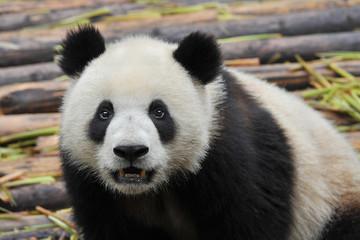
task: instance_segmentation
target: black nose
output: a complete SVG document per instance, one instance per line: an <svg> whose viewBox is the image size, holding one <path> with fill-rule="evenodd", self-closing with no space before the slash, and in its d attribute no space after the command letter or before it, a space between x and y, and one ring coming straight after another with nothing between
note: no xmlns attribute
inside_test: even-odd
<svg viewBox="0 0 360 240"><path fill-rule="evenodd" d="M134 146L118 146L113 149L114 153L118 156L124 158L129 161L132 162L138 158L148 153L149 149L149 148L143 145L136 145Z"/></svg>

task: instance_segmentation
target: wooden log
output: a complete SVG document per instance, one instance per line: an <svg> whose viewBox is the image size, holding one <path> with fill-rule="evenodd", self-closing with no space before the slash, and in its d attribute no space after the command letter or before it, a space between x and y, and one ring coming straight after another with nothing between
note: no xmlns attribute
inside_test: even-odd
<svg viewBox="0 0 360 240"><path fill-rule="evenodd" d="M16 203L16 205L14 205L0 201L0 206L6 209L14 212L30 210L34 210L36 206L41 206L48 209L62 209L70 207L70 203L65 188L64 183L60 181L52 184L38 184L18 187L9 190L10 194Z"/></svg>
<svg viewBox="0 0 360 240"><path fill-rule="evenodd" d="M259 2L254 2L250 4L241 5L237 7L231 8L229 11L234 14L251 15L279 14L290 13L302 11L318 9L331 8L343 6L352 6L352 2L341 0L294 0L290 1L286 0L281 1Z"/></svg>
<svg viewBox="0 0 360 240"><path fill-rule="evenodd" d="M56 228L48 228L36 230L25 230L17 232L13 232L5 233L0 235L0 240L30 240L47 239L51 236L54 235L55 239L60 239L61 235L66 231L58 227L54 227ZM67 237L69 237L69 234L66 234ZM0 224L1 222L3 220L0 220Z"/></svg>
<svg viewBox="0 0 360 240"><path fill-rule="evenodd" d="M341 0L336 0L326 1L322 0L312 1L281 1L260 3L256 2L239 6L230 6L226 9L231 13L237 15L254 15L288 13L307 10L330 8L351 5ZM29 12L22 12L11 14L6 14L0 15L0 31L5 31L17 29L28 26L47 23L52 23L61 20L65 18L84 13L98 7L98 6L92 6L79 8L63 9L52 9L50 12L37 14L35 9ZM121 14L131 10L144 8L144 4L126 3L122 3L118 4L105 5L110 8L111 12L116 12L116 14ZM201 11L201 16L211 15L211 20L216 21L218 13L217 9L208 9ZM185 16L185 14L178 14L180 21L188 18L194 13L190 13ZM156 19L159 24L168 23L168 20L166 16L164 19ZM196 4L194 2L185 4ZM195 21L199 21L199 19L195 19Z"/></svg>
<svg viewBox="0 0 360 240"><path fill-rule="evenodd" d="M37 114L26 114L6 115L0 116L0 126L7 126L0 128L0 136L2 136L38 129L56 126L60 125L60 121L61 117L60 113L41 113Z"/></svg>
<svg viewBox="0 0 360 240"><path fill-rule="evenodd" d="M57 112L58 108L61 103L61 99L67 86L69 85L69 81L43 81L41 82L23 83L19 84L4 86L0 88L0 113L7 114L31 113Z"/></svg>
<svg viewBox="0 0 360 240"><path fill-rule="evenodd" d="M194 31L201 31L213 34L217 38L223 38L235 36L270 33L279 33L283 35L290 36L317 33L322 33L346 31L350 31L360 25L360 4L359 6L338 8L322 10L318 10L303 12L280 15L258 17L247 20L235 21L205 23L196 25L192 24L179 25L159 28L153 32L158 35L173 40L180 40L186 35Z"/></svg>
<svg viewBox="0 0 360 240"><path fill-rule="evenodd" d="M49 136L42 136L37 138L37 141L36 146L41 149L46 148L57 146L59 146L59 135L53 135Z"/></svg>
<svg viewBox="0 0 360 240"><path fill-rule="evenodd" d="M348 133L344 133L345 138L349 141L354 148L359 151L360 149L360 133L358 132L350 132Z"/></svg>
<svg viewBox="0 0 360 240"><path fill-rule="evenodd" d="M37 155L29 157L22 159L11 161L6 161L0 162L0 167L1 171L10 174L16 171L21 170L26 170L24 176L28 177L51 176L61 176L62 174L60 160L57 152L52 154L54 156L49 156Z"/></svg>
<svg viewBox="0 0 360 240"><path fill-rule="evenodd" d="M242 42L237 42L222 44L222 51L225 59L260 57L262 63L265 63L271 59L274 55L279 55L278 61L284 61L286 60L295 61L294 54L299 54L303 59L310 60L315 58L315 53L322 52L326 52L335 50L342 51L360 51L360 32L344 32L340 33L320 34L307 35L265 40L258 40Z"/></svg>
<svg viewBox="0 0 360 240"><path fill-rule="evenodd" d="M28 82L32 82L44 80L49 80L63 75L62 71L57 65L52 62L47 62L45 63L41 63L29 65L25 65L13 67L0 68L0 86L12 84L17 83Z"/></svg>
<svg viewBox="0 0 360 240"><path fill-rule="evenodd" d="M135 28L124 28L122 23L110 25L106 23L97 25L103 33L107 42L117 39L130 34L144 33L156 35L174 40L179 40L187 34L191 32L201 30L212 34L219 38L262 33L280 33L284 35L295 35L316 33L323 32L331 32L351 30L360 25L360 4L359 6L339 8L320 11L311 11L307 12L281 15L260 17L252 19L239 21L217 22L213 22L197 24L192 23L186 24L180 22L168 27L163 26L159 27L155 23L150 21L149 25ZM54 53L53 47L61 41L60 36L65 36L65 29L62 28L49 31L25 31L0 34L0 40L15 44L18 49L2 49L0 52L0 66L18 65L39 62L50 61ZM327 35L329 43L321 47L327 51L334 50L355 50L359 48L357 33L352 33L355 35L347 36L354 39L343 43L338 41L338 37L332 37L332 34ZM244 48L242 52L234 51L231 58L247 58L258 57L267 59L270 57L260 55L254 56L253 50L249 48ZM303 50L302 45L296 45L300 50L296 52L302 55ZM248 42L242 42L243 46L252 47ZM283 41L292 41L292 38L284 38ZM294 44L288 43L289 48ZM310 50L306 53L310 56ZM254 47L258 47L254 42ZM287 54L281 54L285 57ZM160 19L165 23L164 19Z"/></svg>
<svg viewBox="0 0 360 240"><path fill-rule="evenodd" d="M19 29L30 26L43 24L48 23L56 22L68 17L81 14L90 10L88 9L67 9L62 11L51 11L46 14L29 14L25 12L16 13L12 14L0 15L0 31L7 31Z"/></svg>
<svg viewBox="0 0 360 240"><path fill-rule="evenodd" d="M113 3L125 2L128 0L104 0L100 1L96 0L85 0L67 1L65 5L63 1L42 1L30 0L28 1L12 1L0 2L0 14L12 13L21 12L36 12L40 10L53 9L58 9L56 10L65 9L77 8L90 7L98 7L106 5Z"/></svg>
<svg viewBox="0 0 360 240"><path fill-rule="evenodd" d="M57 9L48 9L48 12L44 13L39 8L40 14L35 11L14 13L10 14L6 14L0 15L0 31L6 31L20 29L25 27L29 27L38 25L55 23L72 17L77 16L88 13L97 9L101 6L100 5L92 6L79 8ZM132 2L126 3L114 3L109 5L99 2L103 7L107 7L109 9L109 13L120 14L124 14L130 11L139 10L145 7L147 5ZM96 17L95 20L101 19L101 17ZM64 4L65 6L68 4Z"/></svg>

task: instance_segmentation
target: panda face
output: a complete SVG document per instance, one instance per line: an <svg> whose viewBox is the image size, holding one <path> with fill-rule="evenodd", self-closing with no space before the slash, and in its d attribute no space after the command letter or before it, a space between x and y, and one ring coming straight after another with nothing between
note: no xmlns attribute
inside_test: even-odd
<svg viewBox="0 0 360 240"><path fill-rule="evenodd" d="M214 126L214 102L219 102L213 95L214 89L220 86L216 83L206 85L196 82L186 69L172 55L178 46L158 40L143 36L129 38L109 46L105 52L87 65L77 81L68 90L64 100L61 136L61 148L70 153L73 159L72 164L77 167L91 169L105 186L117 191L127 194L137 194L150 190L155 190L166 183L174 173L183 172L196 172L200 167L201 159L205 156Z"/></svg>

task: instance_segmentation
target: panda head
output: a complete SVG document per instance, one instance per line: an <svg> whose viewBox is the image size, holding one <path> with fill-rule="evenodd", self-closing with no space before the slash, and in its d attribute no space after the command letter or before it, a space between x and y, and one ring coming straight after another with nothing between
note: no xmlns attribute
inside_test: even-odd
<svg viewBox="0 0 360 240"><path fill-rule="evenodd" d="M138 194L164 186L171 178L172 174L191 172L196 172L199 168L217 128L216 106L222 98L222 84L219 76L221 68L221 54L214 38L198 32L190 34L177 45L146 36L132 36L110 45L105 48L104 39L94 27L88 25L79 27L68 33L62 45L60 66L65 73L73 77L73 82L67 91L62 108L61 150L69 155L71 160L65 164L89 171L107 187L125 194Z"/></svg>

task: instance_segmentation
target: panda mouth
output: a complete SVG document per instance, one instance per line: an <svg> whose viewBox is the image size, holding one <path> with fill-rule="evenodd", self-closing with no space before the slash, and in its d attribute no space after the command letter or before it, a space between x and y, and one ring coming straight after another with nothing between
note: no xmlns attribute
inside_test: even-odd
<svg viewBox="0 0 360 240"><path fill-rule="evenodd" d="M113 174L115 179L118 183L145 183L149 182L151 177L153 173L153 171L147 171L144 169L140 169L132 166L127 168L121 169L117 171Z"/></svg>

